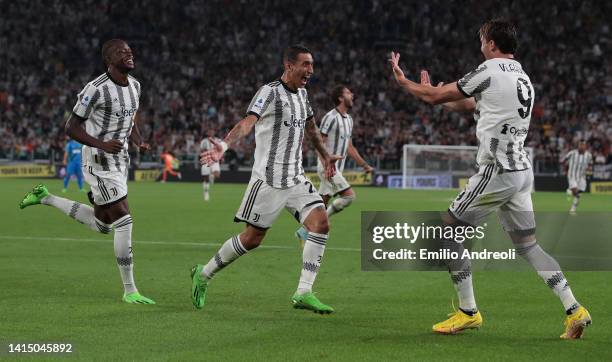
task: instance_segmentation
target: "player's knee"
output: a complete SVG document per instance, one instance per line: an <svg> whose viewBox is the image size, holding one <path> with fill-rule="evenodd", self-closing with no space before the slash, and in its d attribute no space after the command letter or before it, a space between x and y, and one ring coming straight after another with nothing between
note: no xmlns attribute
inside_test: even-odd
<svg viewBox="0 0 612 362"><path fill-rule="evenodd" d="M520 255L519 249L524 248L522 247L530 246L536 243L535 229L531 229L527 230L517 231L512 231L508 233L512 241L516 248L517 251Z"/></svg>
<svg viewBox="0 0 612 362"><path fill-rule="evenodd" d="M355 195L354 194L350 194L348 195L342 196L334 200L334 206L338 206L339 209L343 209L349 206L355 199Z"/></svg>
<svg viewBox="0 0 612 362"><path fill-rule="evenodd" d="M266 233L265 229L260 229L249 225L244 232L240 234L240 241L244 247L248 250L254 249L260 245L263 240Z"/></svg>
<svg viewBox="0 0 612 362"><path fill-rule="evenodd" d="M328 234L330 229L328 219L327 217L321 217L314 220L315 221L311 224L311 228L309 228L309 231L322 234Z"/></svg>

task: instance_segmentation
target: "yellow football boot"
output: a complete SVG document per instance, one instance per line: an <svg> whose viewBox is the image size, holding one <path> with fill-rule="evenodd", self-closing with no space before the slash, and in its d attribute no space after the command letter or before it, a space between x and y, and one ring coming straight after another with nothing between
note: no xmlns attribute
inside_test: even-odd
<svg viewBox="0 0 612 362"><path fill-rule="evenodd" d="M567 316L564 323L565 325L565 332L559 337L562 339L577 339L581 338L585 328L593 322L590 315L586 308L580 306L575 312Z"/></svg>
<svg viewBox="0 0 612 362"><path fill-rule="evenodd" d="M469 329L478 329L482 326L483 320L480 312L478 310L472 317L459 309L454 311L453 313L448 314L449 318L439 323L435 324L432 328L434 332L442 334L456 334L464 330Z"/></svg>

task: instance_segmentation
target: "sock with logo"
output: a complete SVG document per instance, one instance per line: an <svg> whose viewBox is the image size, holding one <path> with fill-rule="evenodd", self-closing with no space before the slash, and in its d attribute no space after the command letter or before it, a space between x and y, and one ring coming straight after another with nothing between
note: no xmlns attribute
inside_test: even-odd
<svg viewBox="0 0 612 362"><path fill-rule="evenodd" d="M226 241L214 256L204 267L202 271L202 277L207 280L212 279L216 273L234 261L241 256L247 253L247 249L243 245L238 234L236 235Z"/></svg>

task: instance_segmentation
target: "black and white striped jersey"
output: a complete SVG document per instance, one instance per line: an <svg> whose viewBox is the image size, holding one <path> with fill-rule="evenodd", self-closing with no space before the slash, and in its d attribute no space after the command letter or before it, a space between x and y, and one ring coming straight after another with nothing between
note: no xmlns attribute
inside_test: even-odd
<svg viewBox="0 0 612 362"><path fill-rule="evenodd" d="M568 166L568 170L567 175L568 178L578 180L582 178L586 177L586 173L589 167L593 163L593 158L591 153L587 151L580 153L578 149L575 149L568 152L563 158L562 162L567 162Z"/></svg>
<svg viewBox="0 0 612 362"><path fill-rule="evenodd" d="M479 144L477 159L478 165L495 164L500 168L508 170L523 170L531 167L527 152L524 148L524 144L529 128L532 108L535 94L529 76L524 72L520 63L513 59L495 58L484 61L478 68L467 74L457 82L458 89L467 97L474 97L477 103L474 117L477 122L477 128L476 133Z"/></svg>
<svg viewBox="0 0 612 362"><path fill-rule="evenodd" d="M213 148L213 144L210 141L208 137L204 137L200 143L200 151L205 151L209 150ZM222 141L221 139L217 137L213 137L214 140L219 143Z"/></svg>
<svg viewBox="0 0 612 362"><path fill-rule="evenodd" d="M261 87L253 98L247 110L247 114L253 114L259 118L255 125L255 138L256 144L253 170L252 175L264 181L274 188L285 189L305 181L304 170L302 164L302 145L306 122L313 122L313 113L305 87L293 92L283 81L277 80Z"/></svg>
<svg viewBox="0 0 612 362"><path fill-rule="evenodd" d="M325 115L321 121L320 130L321 133L327 136L325 147L330 155L338 155L344 157L336 162L336 168L338 172L342 172L344 168L353 128L353 118L349 115L343 115L334 108ZM319 169L323 169L323 165L319 159L318 164Z"/></svg>
<svg viewBox="0 0 612 362"><path fill-rule="evenodd" d="M129 167L130 160L128 152L129 138L133 126L135 115L138 109L141 90L140 84L133 76L128 76L129 86L123 86L114 82L108 74L104 73L86 85L83 90L79 93L77 102L73 109L73 113L79 117L86 120L85 125L86 131L89 135L104 141L115 139L123 141L123 150L116 154L107 153L102 150L84 145L82 151L82 163L96 170L109 171L123 171Z"/></svg>

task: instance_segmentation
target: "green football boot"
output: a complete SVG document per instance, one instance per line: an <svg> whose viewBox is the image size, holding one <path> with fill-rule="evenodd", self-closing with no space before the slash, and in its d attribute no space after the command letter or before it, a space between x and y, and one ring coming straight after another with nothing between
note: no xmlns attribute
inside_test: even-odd
<svg viewBox="0 0 612 362"><path fill-rule="evenodd" d="M132 304L144 304L148 305L157 304L153 300L144 296L137 292L136 292L128 294L124 294L122 300L127 303Z"/></svg>
<svg viewBox="0 0 612 362"><path fill-rule="evenodd" d="M291 299L294 308L299 309L303 309L310 310L316 313L321 314L329 314L334 312L334 309L330 306L323 304L312 292L308 292L300 295L296 292Z"/></svg>
<svg viewBox="0 0 612 362"><path fill-rule="evenodd" d="M208 285L208 281L201 278L201 273L205 265L198 264L193 266L191 270L192 285L191 288L191 297L192 303L196 309L201 309L205 306L206 292Z"/></svg>
<svg viewBox="0 0 612 362"><path fill-rule="evenodd" d="M47 188L44 184L40 184L35 186L32 190L25 195L23 199L19 204L20 209L23 209L28 206L40 204L42 199L49 195L49 192Z"/></svg>

